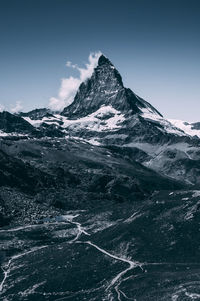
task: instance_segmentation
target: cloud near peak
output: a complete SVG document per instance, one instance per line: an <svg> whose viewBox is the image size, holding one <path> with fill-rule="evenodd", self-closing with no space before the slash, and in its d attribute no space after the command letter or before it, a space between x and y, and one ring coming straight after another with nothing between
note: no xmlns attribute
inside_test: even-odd
<svg viewBox="0 0 200 301"><path fill-rule="evenodd" d="M5 108L5 106L1 104L0 105L0 112L3 112Z"/></svg>
<svg viewBox="0 0 200 301"><path fill-rule="evenodd" d="M51 97L49 101L49 108L56 111L60 111L64 109L64 108L72 103L75 95L81 83L83 82L91 76L95 67L97 66L99 58L101 54L100 50L99 52L91 53L90 54L88 58L88 63L86 63L84 68L80 68L77 64L73 64L72 62L68 61L67 60L66 67L76 69L79 73L79 77L75 77L71 76L67 78L63 78L61 81L61 85L59 89L58 96L56 97Z"/></svg>
<svg viewBox="0 0 200 301"><path fill-rule="evenodd" d="M2 104L0 104L0 112L6 111L5 110L10 112L13 113L17 113L21 111L22 111L23 107L22 102L20 101L16 101L16 103L12 105L6 106L5 106Z"/></svg>
<svg viewBox="0 0 200 301"><path fill-rule="evenodd" d="M22 103L20 102L22 101L16 101L16 104L15 105L11 107L10 111L12 112L10 113L17 113L21 111L22 111L23 107Z"/></svg>

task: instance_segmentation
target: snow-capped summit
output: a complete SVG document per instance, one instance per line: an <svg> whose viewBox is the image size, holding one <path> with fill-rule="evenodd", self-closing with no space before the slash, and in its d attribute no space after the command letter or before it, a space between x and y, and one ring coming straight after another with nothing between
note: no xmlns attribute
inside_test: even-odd
<svg viewBox="0 0 200 301"><path fill-rule="evenodd" d="M139 141L155 143L169 140L169 135L182 136L189 136L188 132L166 119L149 103L135 94L131 89L124 87L121 75L110 60L102 54L99 58L97 66L94 70L90 78L82 82L72 104L65 108L61 114L56 114L47 109L36 109L27 113L20 113L18 118L22 117L22 123L24 120L37 129L36 135L40 134L43 137L48 136L69 137L78 137L97 144L117 144L124 145Z"/></svg>
<svg viewBox="0 0 200 301"><path fill-rule="evenodd" d="M72 104L65 108L61 114L57 114L45 108L32 110L31 112L19 114L18 119L23 125L25 121L32 126L29 130L31 134L39 135L42 137L48 136L67 137L75 137L81 139L98 144L111 144L130 145L138 141L156 143L165 141L174 140L174 136L179 137L185 137L192 136L192 132L196 134L198 130L194 131L194 126L190 132L178 124L166 119L149 103L135 94L131 89L124 87L121 75L110 60L102 54L99 58L97 66L94 70L90 78L81 83L76 95ZM7 127L1 125L1 131L10 132ZM36 132L32 131L32 128L36 128ZM2 116L2 123L5 121Z"/></svg>
<svg viewBox="0 0 200 301"><path fill-rule="evenodd" d="M131 90L124 87L121 75L110 61L110 60L103 55L101 55L98 61L98 64L93 73L91 77L85 82L81 84L78 91L72 104L64 109L62 113L63 116L66 116L71 119L76 119L85 116L94 112L98 110L102 106L111 106L115 109L120 111L124 113L129 113L133 114L141 112L141 110L145 108L150 109L155 113L161 116L159 112L148 103L141 98L134 94Z"/></svg>
<svg viewBox="0 0 200 301"><path fill-rule="evenodd" d="M58 114L47 109L37 109L27 113L21 113L17 116L7 113L0 113L0 137L7 139L10 136L17 136L17 139L22 136L27 139L37 139L60 138L64 141L71 140L75 141L79 140L89 144L120 148L133 154L135 160L150 168L160 172L165 175L177 178L182 180L188 173L187 181L194 183L197 181L196 168L196 160L198 160L200 144L200 127L199 123L191 124L178 121L168 120L161 115L152 105L135 94L132 90L125 87L120 74L109 59L103 55L98 58L98 63L90 78L84 81L80 86L72 104L65 108L62 113ZM191 175L187 172L191 169Z"/></svg>

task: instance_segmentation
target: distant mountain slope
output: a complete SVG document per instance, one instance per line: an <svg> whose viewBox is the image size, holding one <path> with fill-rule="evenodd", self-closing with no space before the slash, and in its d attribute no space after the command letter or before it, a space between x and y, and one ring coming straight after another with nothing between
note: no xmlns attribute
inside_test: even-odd
<svg viewBox="0 0 200 301"><path fill-rule="evenodd" d="M40 108L42 109L35 109L31 111L24 113L25 112L21 112L20 111L19 116L23 117L27 117L31 119L32 120L40 120L44 117L51 117L52 115L52 113L50 109L44 108Z"/></svg>
<svg viewBox="0 0 200 301"><path fill-rule="evenodd" d="M192 124L166 120L153 106L124 87L120 74L105 56L101 56L91 78L81 84L73 102L59 114L43 108L16 115L6 112L0 113L0 278L0 299L7 301L25 301L29 300L46 301L62 300L115 301L133 300L144 301L180 301L199 300L200 292L199 269L200 176L200 138L192 134L199 132L199 123Z"/></svg>
<svg viewBox="0 0 200 301"><path fill-rule="evenodd" d="M81 84L79 88L72 104L67 107L59 114L52 112L48 109L43 108L33 110L27 113L21 113L17 116L4 111L0 116L0 136L5 139L13 136L18 138L22 135L28 139L37 138L37 139L54 138L72 139L75 141L84 141L97 146L115 146L123 150L132 148L134 152L134 160L155 171L163 175L172 177L191 184L200 184L199 169L200 132L198 123L192 124L165 119L153 106L138 96L129 89L124 87L121 76L109 59L102 54L99 59L98 64L91 77Z"/></svg>
<svg viewBox="0 0 200 301"><path fill-rule="evenodd" d="M146 198L152 194L154 190L174 190L183 188L185 184L162 176L137 162L133 159L131 160L122 153L113 152L106 148L94 147L89 144L79 142L59 140L55 139L49 140L43 139L37 140L32 140L4 141L0 146L0 184L1 188L0 197L7 200L9 194L9 203L11 207L15 208L14 200L23 194L28 195L37 203L45 204L49 207L64 209L82 209L94 206L101 201L106 202L114 201L115 202L134 201Z"/></svg>
<svg viewBox="0 0 200 301"><path fill-rule="evenodd" d="M24 192L32 194L36 193L45 187L47 188L54 185L55 187L55 181L47 174L35 168L27 162L26 163L22 160L13 157L7 154L0 149L0 186L3 187L3 186L7 187L16 188Z"/></svg>
<svg viewBox="0 0 200 301"><path fill-rule="evenodd" d="M187 134L191 136L195 136L199 138L200 138L200 122L192 123L186 122L181 120L169 119L169 122L173 124L175 127L179 128L186 134Z"/></svg>
<svg viewBox="0 0 200 301"><path fill-rule="evenodd" d="M29 134L35 131L34 127L28 122L26 121L22 118L18 116L12 114L8 112L4 111L5 112L0 112L0 131L6 133L14 133L25 134Z"/></svg>

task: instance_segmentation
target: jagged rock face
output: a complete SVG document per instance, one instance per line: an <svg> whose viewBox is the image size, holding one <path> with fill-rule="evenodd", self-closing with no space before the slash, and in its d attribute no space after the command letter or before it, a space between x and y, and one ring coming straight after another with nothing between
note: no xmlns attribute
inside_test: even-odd
<svg viewBox="0 0 200 301"><path fill-rule="evenodd" d="M124 87L120 76L109 60L102 55L91 79L81 85L72 105L65 109L63 115L57 114L52 115L47 109L40 109L16 116L6 112L0 114L0 135L6 139L0 139L0 239L1 243L0 256L0 291L1 299L10 301L23 300L51 301L56 300L143 300L184 300L199 299L200 293L199 270L199 247L200 233L199 228L200 206L200 139L186 134L193 131L200 135L199 124L181 123L185 131L175 127L180 121L174 121L175 126L163 117L149 104ZM23 134L28 133L24 140L18 132ZM14 131L17 138L10 139ZM38 135L32 135L32 128Z"/></svg>
<svg viewBox="0 0 200 301"><path fill-rule="evenodd" d="M56 114L45 108L33 110L27 113L20 113L20 117L8 113L4 113L7 117L7 123L3 123L1 136L8 136L7 132L12 133L12 132L25 134L29 137L46 138L59 138L79 140L83 140L91 144L105 146L109 147L114 145L123 148L131 148L135 149L135 160L150 168L155 170L160 173L192 183L199 183L198 168L196 173L195 168L198 164L200 141L198 137L191 137L190 133L200 136L199 123L193 124L186 123L175 120L171 122L167 120L151 105L128 89L124 87L121 76L114 66L103 54L99 59L97 67L95 68L91 78L81 84L73 102L70 106L66 107L61 114ZM35 131L33 135L33 127Z"/></svg>
<svg viewBox="0 0 200 301"><path fill-rule="evenodd" d="M86 139L90 142L92 137L98 143L109 145L109 144L122 145L135 141L139 141L155 143L165 143L169 141L169 132L165 130L165 125L160 122L163 117L153 106L138 96L129 89L124 87L121 76L114 66L103 54L99 59L98 65L95 69L91 78L81 84L72 104L64 109L64 111L60 114L69 120L64 123L65 130L70 132L70 135ZM147 115L153 118L143 118L143 111Z"/></svg>
<svg viewBox="0 0 200 301"><path fill-rule="evenodd" d="M124 159L124 154L129 155L127 151L122 152L109 150L105 148L94 147L89 144L68 141L61 139L54 138L49 140L38 139L32 139L12 141L5 141L0 144L0 228L2 218L5 225L7 216L11 220L22 219L22 215L27 211L26 215L32 214L33 207L39 203L51 207L59 209L86 209L86 206L90 206L103 200L107 202L111 201L122 202L129 201L130 199L141 200L148 196L156 189L161 189L165 190L182 188L183 184L173 180L164 177L134 161L133 155L131 160ZM23 206L19 206L18 202L23 203ZM30 212L29 205L33 206Z"/></svg>
<svg viewBox="0 0 200 301"><path fill-rule="evenodd" d="M53 115L51 114L51 110L46 108L42 108L40 109L35 109L31 111L26 113L22 112L19 115L19 116L24 117L28 117L33 120L40 120L44 117L52 117Z"/></svg>
<svg viewBox="0 0 200 301"><path fill-rule="evenodd" d="M195 122L197 123L192 123L192 129L199 130L200 130L200 122Z"/></svg>
<svg viewBox="0 0 200 301"><path fill-rule="evenodd" d="M6 111L0 113L0 137L6 137L10 136L18 138L24 136L31 138L36 137L34 138L51 137L62 137L63 133L54 122L54 116L50 112L50 110L46 109L37 109L27 113L19 113L19 115L15 115L10 113ZM57 125L62 124L62 121L57 121L56 119ZM43 119L47 120L47 123L43 122ZM37 120L37 122L34 121Z"/></svg>
<svg viewBox="0 0 200 301"><path fill-rule="evenodd" d="M96 67L91 78L81 84L78 91L72 104L64 109L62 115L75 119L85 116L94 112L98 110L102 105L107 106L111 106L115 109L126 113L130 112L133 114L141 112L140 109L151 105L146 102L134 94L130 89L126 89L123 84L121 76L110 61L106 57L102 55L99 59L97 69Z"/></svg>
<svg viewBox="0 0 200 301"><path fill-rule="evenodd" d="M1 130L8 133L14 132L21 133L30 133L36 130L34 128L32 125L22 118L18 116L16 116L8 112L4 111L5 112L0 113L0 130Z"/></svg>
<svg viewBox="0 0 200 301"><path fill-rule="evenodd" d="M28 163L25 164L22 160L17 159L10 156L1 150L0 151L0 187L6 186L9 187L13 187L27 193L33 193L37 192L42 189L46 188L55 186L55 181L47 174L35 168Z"/></svg>

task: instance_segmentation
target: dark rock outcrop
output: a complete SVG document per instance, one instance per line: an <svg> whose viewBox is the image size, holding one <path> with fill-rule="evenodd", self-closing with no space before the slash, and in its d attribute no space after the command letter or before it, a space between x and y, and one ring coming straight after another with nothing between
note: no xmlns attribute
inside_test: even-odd
<svg viewBox="0 0 200 301"><path fill-rule="evenodd" d="M133 114L141 112L141 108L149 107L154 111L159 114L158 111L145 101L132 92L131 90L124 87L121 76L113 65L105 56L101 55L98 62L98 65L95 69L90 79L87 80L81 84L78 91L72 104L63 110L62 115L66 116L73 119L76 119L87 115L98 110L102 105L107 106L111 106L116 109L120 111L125 113L129 113Z"/></svg>
<svg viewBox="0 0 200 301"><path fill-rule="evenodd" d="M53 115L50 109L44 108L40 108L42 109L35 109L25 113L20 111L19 116L24 117L28 117L33 120L40 120L44 117L52 117Z"/></svg>
<svg viewBox="0 0 200 301"><path fill-rule="evenodd" d="M35 128L28 122L19 116L17 116L6 111L2 112L0 112L0 130L1 130L7 133L14 133L12 132L23 134L28 134L35 132Z"/></svg>

